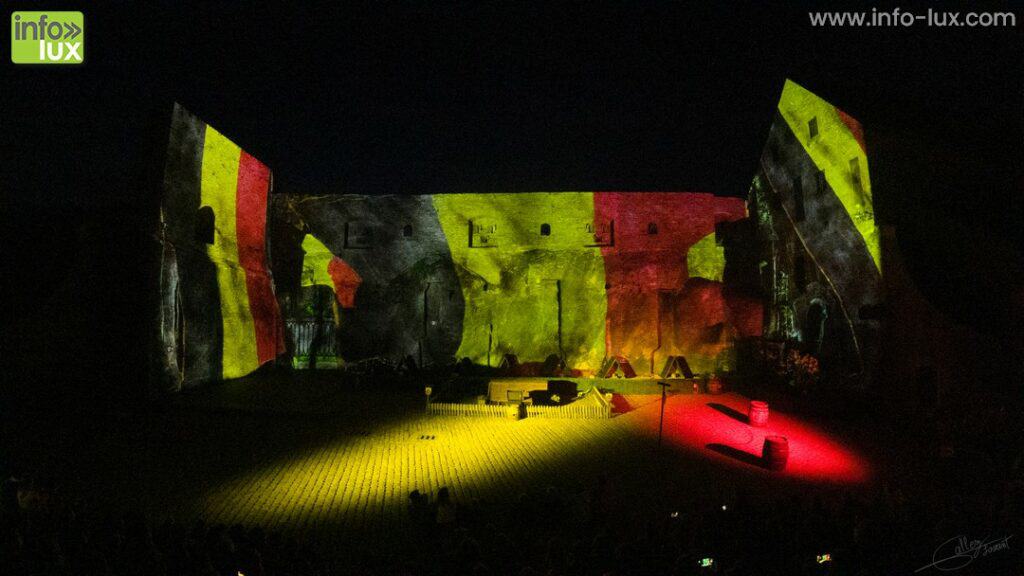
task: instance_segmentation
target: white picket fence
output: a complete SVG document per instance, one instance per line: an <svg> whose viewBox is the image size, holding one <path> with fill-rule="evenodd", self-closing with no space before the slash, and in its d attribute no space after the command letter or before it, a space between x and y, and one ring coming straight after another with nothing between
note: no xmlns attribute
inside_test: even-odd
<svg viewBox="0 0 1024 576"><path fill-rule="evenodd" d="M427 408L427 414L431 415L450 416L480 416L489 417L512 418L516 416L517 412L517 406L511 405L460 404L454 403L430 403Z"/></svg>
<svg viewBox="0 0 1024 576"><path fill-rule="evenodd" d="M427 414L445 416L475 416L509 418L517 418L519 407L515 405L453 404L449 403L430 403L427 409ZM563 406L527 406L527 417L577 419L603 419L611 417L611 407L593 406L578 406L570 404Z"/></svg>

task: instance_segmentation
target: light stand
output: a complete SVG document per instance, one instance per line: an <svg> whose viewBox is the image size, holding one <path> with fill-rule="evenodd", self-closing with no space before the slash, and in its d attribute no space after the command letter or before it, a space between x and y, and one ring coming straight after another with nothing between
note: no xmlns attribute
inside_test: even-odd
<svg viewBox="0 0 1024 576"><path fill-rule="evenodd" d="M658 447L660 448L662 444L663 428L664 415L667 391L667 389L671 384L664 381L659 381L658 385L662 387L660 416L659 421L659 426Z"/></svg>

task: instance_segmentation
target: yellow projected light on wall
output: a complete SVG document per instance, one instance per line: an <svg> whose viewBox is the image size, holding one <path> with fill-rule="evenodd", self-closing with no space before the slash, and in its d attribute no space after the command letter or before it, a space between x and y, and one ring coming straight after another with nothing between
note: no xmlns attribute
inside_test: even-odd
<svg viewBox="0 0 1024 576"><path fill-rule="evenodd" d="M237 219L236 202L238 179L238 168L241 149L210 126L206 132L203 158L201 188L201 203L212 208L216 218L214 243L207 247L208 256L217 266L217 275L223 320L223 378L232 378L244 376L260 365L252 335L256 332L250 310L245 271L240 265L236 226Z"/></svg>
<svg viewBox="0 0 1024 576"><path fill-rule="evenodd" d="M304 251L302 277L302 286L306 287L318 285L322 285L334 289L333 283L329 273L329 265L334 256L324 244L313 236L308 234L303 238L302 247Z"/></svg>
<svg viewBox="0 0 1024 576"><path fill-rule="evenodd" d="M862 130L858 122L835 107L792 81L787 80L778 107L779 111L791 130L819 170L823 172L828 184L839 199L864 241L877 269L881 272L880 243L879 231L875 222L868 163L861 136Z"/></svg>
<svg viewBox="0 0 1024 576"><path fill-rule="evenodd" d="M433 202L450 249L466 302L462 342L457 354L479 364L496 366L503 354L512 353L524 361L542 361L552 354L566 360L571 366L599 365L604 354L604 330L606 310L604 263L600 251L584 247L594 241L587 227L594 222L593 193L563 193L434 195Z"/></svg>

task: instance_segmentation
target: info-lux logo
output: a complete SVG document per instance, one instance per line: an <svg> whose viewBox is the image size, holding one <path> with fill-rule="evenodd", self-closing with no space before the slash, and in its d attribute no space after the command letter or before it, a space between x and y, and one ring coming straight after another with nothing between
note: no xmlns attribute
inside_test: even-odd
<svg viewBox="0 0 1024 576"><path fill-rule="evenodd" d="M11 14L11 61L16 64L81 64L84 60L84 15L79 11L56 11L38 12L18 11Z"/></svg>

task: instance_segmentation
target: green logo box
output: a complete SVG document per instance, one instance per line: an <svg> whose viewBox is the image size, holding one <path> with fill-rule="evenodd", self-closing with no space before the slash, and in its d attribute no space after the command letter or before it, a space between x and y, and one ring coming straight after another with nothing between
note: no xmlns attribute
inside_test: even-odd
<svg viewBox="0 0 1024 576"><path fill-rule="evenodd" d="M84 19L82 12L72 11L18 11L11 14L11 61L16 64L83 64L85 55L85 42Z"/></svg>

